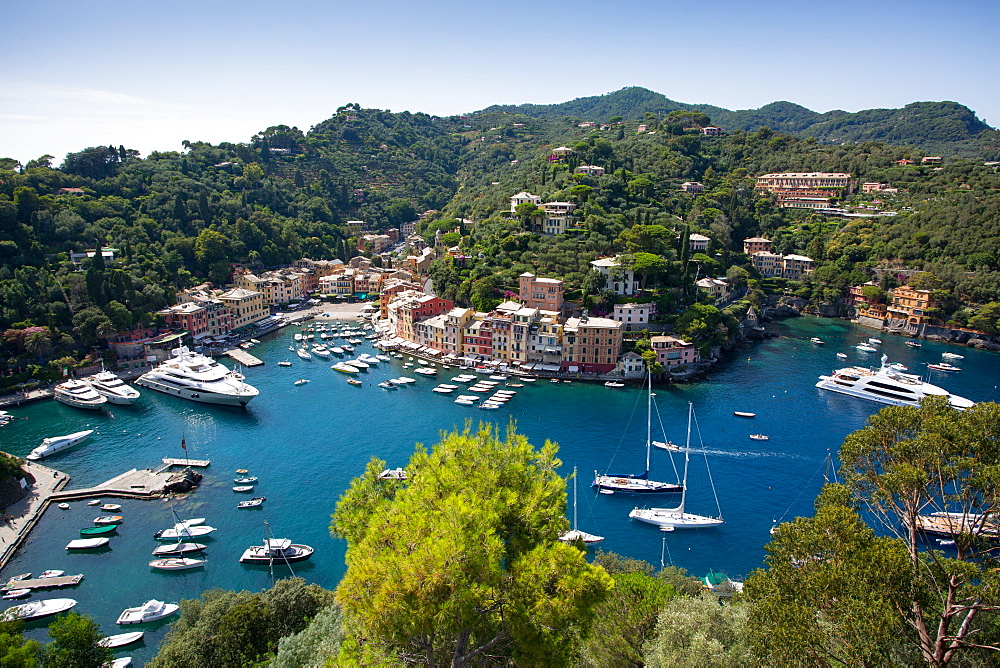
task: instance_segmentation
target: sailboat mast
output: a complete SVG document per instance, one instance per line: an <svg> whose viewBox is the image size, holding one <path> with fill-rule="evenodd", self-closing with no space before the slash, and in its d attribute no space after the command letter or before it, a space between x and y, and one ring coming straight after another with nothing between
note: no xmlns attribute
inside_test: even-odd
<svg viewBox="0 0 1000 668"><path fill-rule="evenodd" d="M577 513L577 468L575 465L574 470L574 495L573 512L574 510L573 519L573 529L576 530L578 529Z"/></svg>
<svg viewBox="0 0 1000 668"><path fill-rule="evenodd" d="M681 500L679 509L682 514L684 509L686 494L690 447L691 430L693 407L693 403L689 402L689 412L687 426L687 431L685 449L685 459L681 495Z"/></svg>
<svg viewBox="0 0 1000 668"><path fill-rule="evenodd" d="M646 453L646 464L645 469L647 476L650 469L651 428L651 402L652 398L651 381L651 371L648 371L648 387L647 410L647 430Z"/></svg>

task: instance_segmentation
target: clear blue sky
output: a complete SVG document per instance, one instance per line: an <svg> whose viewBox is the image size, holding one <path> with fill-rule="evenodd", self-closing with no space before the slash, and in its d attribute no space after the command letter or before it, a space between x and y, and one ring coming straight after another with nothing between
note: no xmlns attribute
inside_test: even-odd
<svg viewBox="0 0 1000 668"><path fill-rule="evenodd" d="M181 149L181 140L242 141L270 125L287 124L306 130L347 102L396 111L409 110L444 115L478 110L492 104L555 103L638 84L682 102L712 104L732 109L755 108L776 100L790 100L817 111L902 106L912 101L951 100L965 104L993 126L1000 125L1000 87L996 36L1000 33L1000 3L996 0L888 0L821 3L721 0L712 4L666 0L541 0L498 3L372 0L195 1L93 0L89 2L0 0L0 38L5 56L0 78L0 155L26 161L47 153L61 161L67 152L95 145L120 144L142 151Z"/></svg>

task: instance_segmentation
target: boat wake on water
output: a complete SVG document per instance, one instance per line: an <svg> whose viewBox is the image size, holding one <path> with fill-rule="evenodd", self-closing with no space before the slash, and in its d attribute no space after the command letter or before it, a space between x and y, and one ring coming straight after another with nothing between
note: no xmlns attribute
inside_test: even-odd
<svg viewBox="0 0 1000 668"><path fill-rule="evenodd" d="M804 460L810 460L814 458L794 453L788 453L769 451L736 451L707 448L702 449L692 448L691 453L696 454L719 455L740 458L778 458Z"/></svg>

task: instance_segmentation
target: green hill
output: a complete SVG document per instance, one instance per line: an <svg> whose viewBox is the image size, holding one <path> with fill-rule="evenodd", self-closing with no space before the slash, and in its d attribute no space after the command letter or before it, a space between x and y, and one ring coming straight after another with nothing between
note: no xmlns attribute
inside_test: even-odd
<svg viewBox="0 0 1000 668"><path fill-rule="evenodd" d="M955 102L914 102L901 109L871 109L852 113L838 110L819 113L790 102L777 101L756 109L734 111L711 105L678 102L642 87L629 87L604 95L579 98L565 103L547 105L491 106L478 114L500 112L550 120L567 118L603 122L614 116L640 120L647 112L660 116L676 110L698 111L709 115L714 123L728 129L753 131L765 126L786 133L815 138L823 142L840 144L877 141L916 147L929 154L994 159L1000 158L1000 133L978 119L972 110Z"/></svg>

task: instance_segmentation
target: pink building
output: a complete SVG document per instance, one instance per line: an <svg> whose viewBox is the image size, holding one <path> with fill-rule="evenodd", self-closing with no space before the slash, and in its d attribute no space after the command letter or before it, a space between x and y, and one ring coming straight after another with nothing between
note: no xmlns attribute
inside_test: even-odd
<svg viewBox="0 0 1000 668"><path fill-rule="evenodd" d="M525 272L519 276L519 299L529 308L559 312L563 303L564 285L563 280L547 278L539 278L529 272Z"/></svg>
<svg viewBox="0 0 1000 668"><path fill-rule="evenodd" d="M666 368L677 366L693 364L698 361L698 352L694 345L672 336L652 336L651 341L651 348L657 355L657 360Z"/></svg>

